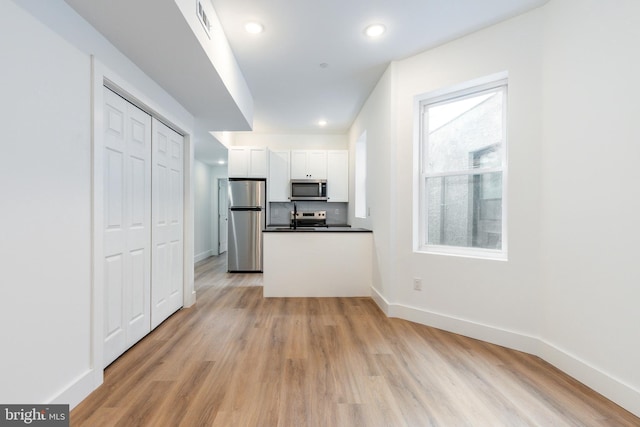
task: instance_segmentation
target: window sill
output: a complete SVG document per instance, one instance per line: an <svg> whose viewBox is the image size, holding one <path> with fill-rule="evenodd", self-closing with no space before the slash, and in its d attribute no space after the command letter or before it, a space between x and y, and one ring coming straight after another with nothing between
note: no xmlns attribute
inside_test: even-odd
<svg viewBox="0 0 640 427"><path fill-rule="evenodd" d="M497 261L508 261L508 256L506 250L495 250L472 248L468 248L445 246L426 246L417 249L413 252L422 254L450 256L457 257L477 259Z"/></svg>

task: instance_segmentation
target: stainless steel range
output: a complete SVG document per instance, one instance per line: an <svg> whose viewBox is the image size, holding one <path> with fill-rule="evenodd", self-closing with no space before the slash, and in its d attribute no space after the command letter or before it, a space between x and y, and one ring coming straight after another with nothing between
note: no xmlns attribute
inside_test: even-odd
<svg viewBox="0 0 640 427"><path fill-rule="evenodd" d="M326 216L326 211L300 212L302 211L290 211L290 218L291 226L304 227L327 227Z"/></svg>

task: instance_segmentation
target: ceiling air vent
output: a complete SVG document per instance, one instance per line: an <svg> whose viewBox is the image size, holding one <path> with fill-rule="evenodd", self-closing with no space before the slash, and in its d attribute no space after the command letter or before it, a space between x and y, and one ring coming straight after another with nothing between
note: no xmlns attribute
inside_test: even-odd
<svg viewBox="0 0 640 427"><path fill-rule="evenodd" d="M210 38L210 34L211 24L202 4L201 1L197 0L197 15L208 37Z"/></svg>

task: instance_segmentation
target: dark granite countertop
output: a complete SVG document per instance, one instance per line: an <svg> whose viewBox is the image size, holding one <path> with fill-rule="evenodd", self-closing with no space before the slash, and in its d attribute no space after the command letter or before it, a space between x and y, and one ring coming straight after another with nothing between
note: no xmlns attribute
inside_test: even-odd
<svg viewBox="0 0 640 427"><path fill-rule="evenodd" d="M368 229L362 228L357 228L351 227L347 225L332 226L327 227L300 227L293 229L287 226L270 226L264 229L263 232L319 232L324 233L331 232L335 233L366 232L371 232L373 231Z"/></svg>

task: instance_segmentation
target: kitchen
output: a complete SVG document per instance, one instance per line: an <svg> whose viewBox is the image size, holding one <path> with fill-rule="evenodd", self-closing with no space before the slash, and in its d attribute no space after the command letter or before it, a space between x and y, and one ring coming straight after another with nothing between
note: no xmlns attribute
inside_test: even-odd
<svg viewBox="0 0 640 427"><path fill-rule="evenodd" d="M368 296L371 285L372 245L371 231L365 228L350 226L347 221L349 205L349 163L347 150L271 150L259 147L231 148L229 158L229 195L228 272L263 272L264 297L345 296Z"/></svg>

